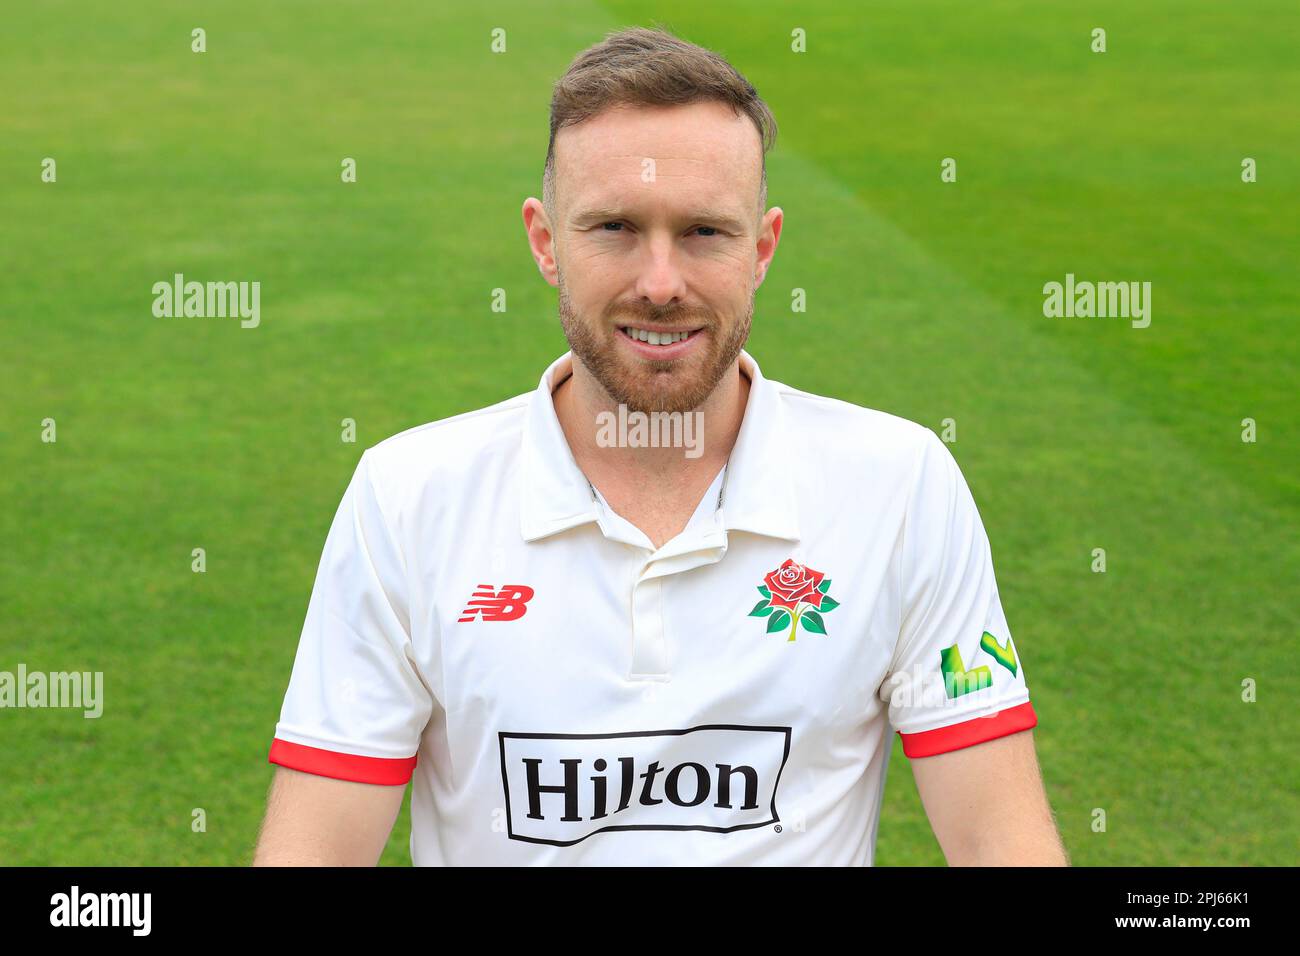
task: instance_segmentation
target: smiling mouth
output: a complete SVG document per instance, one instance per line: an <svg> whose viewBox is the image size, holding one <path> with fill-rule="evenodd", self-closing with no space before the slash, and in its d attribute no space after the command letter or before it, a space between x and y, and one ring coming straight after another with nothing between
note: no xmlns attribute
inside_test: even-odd
<svg viewBox="0 0 1300 956"><path fill-rule="evenodd" d="M669 332L663 332L641 329L629 326L619 328L620 332L633 340L652 345L661 346L671 345L695 335L703 329L697 329Z"/></svg>

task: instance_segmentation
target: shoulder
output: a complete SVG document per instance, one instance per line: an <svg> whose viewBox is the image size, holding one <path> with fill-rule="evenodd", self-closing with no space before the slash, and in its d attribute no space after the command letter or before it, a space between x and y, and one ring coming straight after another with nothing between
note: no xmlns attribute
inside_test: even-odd
<svg viewBox="0 0 1300 956"><path fill-rule="evenodd" d="M362 463L368 479L384 499L399 503L421 497L427 489L436 488L445 493L462 486L470 490L494 467L507 468L514 464L532 390L488 406L419 425L395 434L368 448L362 456Z"/></svg>
<svg viewBox="0 0 1300 956"><path fill-rule="evenodd" d="M770 382L779 397L787 440L801 448L804 454L827 468L842 472L857 482L867 478L905 484L913 481L926 456L933 453L935 445L945 448L932 430L910 419L841 399L801 390L779 382Z"/></svg>

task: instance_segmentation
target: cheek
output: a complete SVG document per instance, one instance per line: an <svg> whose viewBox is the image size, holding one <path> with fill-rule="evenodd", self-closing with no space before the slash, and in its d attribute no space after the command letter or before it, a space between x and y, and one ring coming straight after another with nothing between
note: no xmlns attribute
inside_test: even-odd
<svg viewBox="0 0 1300 956"><path fill-rule="evenodd" d="M697 292L703 300L716 310L725 314L736 314L747 303L752 290L752 270L743 263L730 259L699 262L688 272L688 282Z"/></svg>
<svg viewBox="0 0 1300 956"><path fill-rule="evenodd" d="M622 280L620 271L603 261L582 261L575 266L567 265L563 275L565 291L575 309L582 315L603 315L608 305L617 298Z"/></svg>

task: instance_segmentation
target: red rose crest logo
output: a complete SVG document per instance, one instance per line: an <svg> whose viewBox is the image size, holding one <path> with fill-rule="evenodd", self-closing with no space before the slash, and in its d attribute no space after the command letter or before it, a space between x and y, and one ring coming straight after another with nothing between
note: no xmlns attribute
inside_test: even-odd
<svg viewBox="0 0 1300 956"><path fill-rule="evenodd" d="M835 609L840 604L828 594L831 581L822 573L788 559L780 567L765 576L763 585L756 587L764 597L747 616L767 617L767 633L778 633L789 627L788 641L795 641L799 622L803 622L805 631L827 635L823 615Z"/></svg>

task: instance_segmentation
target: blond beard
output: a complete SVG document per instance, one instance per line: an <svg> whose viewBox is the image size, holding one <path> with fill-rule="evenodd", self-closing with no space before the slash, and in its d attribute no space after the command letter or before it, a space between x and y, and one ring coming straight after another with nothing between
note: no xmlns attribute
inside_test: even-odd
<svg viewBox="0 0 1300 956"><path fill-rule="evenodd" d="M697 371L686 369L682 360L641 362L643 369L630 368L619 358L618 345L611 337L622 334L613 323L596 325L579 318L573 309L561 276L559 283L559 314L566 338L574 355L594 377L614 403L639 412L687 412L701 407L735 363L749 335L754 305L754 289L750 295L745 315L729 329L724 338L719 338L719 325L713 313L693 308L643 309L637 314L651 321L675 323L686 317L699 321L707 332L708 349ZM624 308L618 313L628 318L627 325L636 325L635 318Z"/></svg>

